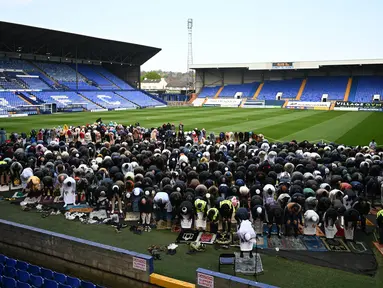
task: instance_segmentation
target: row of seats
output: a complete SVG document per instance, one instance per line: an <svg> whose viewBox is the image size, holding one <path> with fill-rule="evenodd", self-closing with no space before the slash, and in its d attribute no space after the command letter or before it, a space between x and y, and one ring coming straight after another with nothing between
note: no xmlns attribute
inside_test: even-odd
<svg viewBox="0 0 383 288"><path fill-rule="evenodd" d="M349 77L343 76L337 77L308 77L306 85L300 100L305 101L320 102L322 98L323 94L328 94L328 100L343 100L346 90Z"/></svg>
<svg viewBox="0 0 383 288"><path fill-rule="evenodd" d="M323 94L328 94L328 100L344 100L349 79L347 76L317 76L307 78L300 100L303 101L320 102L322 98ZM354 76L350 91L349 101L362 102L371 102L375 94L383 95L383 76ZM294 99L297 97L303 81L302 77L297 79L277 80L267 80L263 82L263 86L256 100L275 100L278 93L282 92L282 99ZM260 83L246 83L248 84L228 85L224 86L218 97L234 97L237 92L243 92L242 97L250 98L253 97ZM198 98L214 97L222 86L215 86L213 87L203 87Z"/></svg>
<svg viewBox="0 0 383 288"><path fill-rule="evenodd" d="M15 79L4 78L6 77L2 78L0 78L0 86L4 89L24 89L24 87Z"/></svg>
<svg viewBox="0 0 383 288"><path fill-rule="evenodd" d="M371 102L373 95L377 94L383 96L383 76L362 76L360 77L354 77L353 81L353 85L355 88L351 88L351 92L349 97L349 101L360 102Z"/></svg>
<svg viewBox="0 0 383 288"><path fill-rule="evenodd" d="M91 67L93 68L92 69L109 80L109 81L115 85L120 89L125 90L133 90L134 88L132 87L127 83L116 76L112 73L107 70L103 67L101 66L95 65Z"/></svg>
<svg viewBox="0 0 383 288"><path fill-rule="evenodd" d="M82 65L77 65L78 72L85 76L88 79L96 83L101 89L108 90L116 90L119 88L115 85L105 77L103 76L99 73L94 70L92 66L88 65L86 65L80 64ZM74 68L74 65L72 65L72 68Z"/></svg>
<svg viewBox="0 0 383 288"><path fill-rule="evenodd" d="M39 78L31 77L19 77L19 80L23 82L24 82L25 85L31 89L40 90L50 90L53 88L49 86L43 81L38 77Z"/></svg>
<svg viewBox="0 0 383 288"><path fill-rule="evenodd" d="M216 86L212 87L203 87L198 97L200 98L213 97L214 97L220 88L222 86Z"/></svg>
<svg viewBox="0 0 383 288"><path fill-rule="evenodd" d="M0 68L5 69L21 70L28 71L33 71L37 69L33 66L33 65L28 62L24 60L18 59L0 59Z"/></svg>
<svg viewBox="0 0 383 288"><path fill-rule="evenodd" d="M290 80L276 81L270 81L272 80L265 81L263 86L257 98L257 100L274 100L276 99L276 95L280 92L282 93L282 98L289 99L293 98L294 99L295 99L299 91L302 81L302 79L288 79Z"/></svg>
<svg viewBox="0 0 383 288"><path fill-rule="evenodd" d="M26 105L28 105L28 103L23 100L12 92L0 92L0 106L2 109L7 111L19 106Z"/></svg>
<svg viewBox="0 0 383 288"><path fill-rule="evenodd" d="M90 282L86 281L60 273L22 261L7 257L1 254L0 255L0 287L9 288L30 288L28 287L44 288L103 288Z"/></svg>
<svg viewBox="0 0 383 288"><path fill-rule="evenodd" d="M242 92L242 97L247 97L245 98L253 97L259 85L259 83L254 82L256 83L250 83L234 85L234 84L225 85L223 89L219 95L219 97L234 97L237 92Z"/></svg>
<svg viewBox="0 0 383 288"><path fill-rule="evenodd" d="M84 98L79 95L75 92L67 91L56 92L56 91L48 91L46 92L33 92L33 95L37 97L40 100L46 103L55 103L58 109L59 108L63 108L70 104L86 104L86 108L89 110L101 109L99 108L101 107Z"/></svg>
<svg viewBox="0 0 383 288"><path fill-rule="evenodd" d="M130 101L142 107L148 107L159 106L164 105L164 104L158 101L144 93L144 92L136 90L131 90L133 91L116 91L116 95L117 94Z"/></svg>
<svg viewBox="0 0 383 288"><path fill-rule="evenodd" d="M107 92L101 91L99 92L81 92L82 95L94 102L98 103L102 106L109 109L122 108L134 108L138 107L131 102L112 92Z"/></svg>
<svg viewBox="0 0 383 288"><path fill-rule="evenodd" d="M80 82L85 82L85 78L84 77L80 75L76 75L76 71L71 68L67 65L66 64L54 63L38 62L34 62L35 66L36 65L47 74L51 77L59 82L76 82L77 80Z"/></svg>

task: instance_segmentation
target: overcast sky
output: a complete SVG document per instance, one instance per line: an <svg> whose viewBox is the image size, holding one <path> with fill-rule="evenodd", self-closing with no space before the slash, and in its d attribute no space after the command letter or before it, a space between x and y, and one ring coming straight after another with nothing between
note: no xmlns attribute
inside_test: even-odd
<svg viewBox="0 0 383 288"><path fill-rule="evenodd" d="M302 0L238 0L234 1L224 0L196 0L190 1L176 0L0 0L0 20L111 39L159 47L163 50L143 65L143 70L159 69L177 71L186 71L187 63L187 19L191 17L194 21L193 36L194 64L278 61L363 59L383 58L383 0L322 0L318 1Z"/></svg>

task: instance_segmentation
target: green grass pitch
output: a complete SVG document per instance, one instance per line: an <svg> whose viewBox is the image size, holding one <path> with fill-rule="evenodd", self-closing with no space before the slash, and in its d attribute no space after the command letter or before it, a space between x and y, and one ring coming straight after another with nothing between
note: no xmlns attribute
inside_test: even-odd
<svg viewBox="0 0 383 288"><path fill-rule="evenodd" d="M304 110L266 109L247 109L225 108L181 107L183 108L165 108L93 113L76 113L47 115L19 118L0 119L0 127L4 127L7 131L28 132L31 128L52 127L59 125L80 125L94 122L98 117L102 117L103 121L115 121L125 124L133 124L137 122L146 127L157 126L168 122L176 124L183 122L187 131L196 127L216 132L227 131L251 131L264 134L269 140L303 140L318 141L322 139L326 141L333 141L350 145L367 145L373 137L379 144L383 143L383 133L380 126L383 121L383 113L371 112L316 111ZM70 223L62 216L53 216L43 219L40 214L32 212L22 212L20 208L5 202L0 202L0 218L106 244L144 253L149 245L167 245L175 241L177 234L166 231L154 231L140 235L136 235L126 229L121 234L116 234L112 228L105 225L92 226L75 222ZM316 288L346 287L350 288L369 287L383 287L383 259L380 254L376 253L379 264L379 269L376 277L369 277L317 266L295 261L289 261L282 258L262 255L264 274L259 276L258 281L282 287L293 288L307 287ZM193 255L186 255L187 246L181 244L177 250L177 254L173 256L163 255L163 260L155 261L155 272L171 277L190 282L195 282L195 270L200 267L217 271L218 255L227 251L218 251L209 245L206 252ZM248 278L254 280L253 276Z"/></svg>
<svg viewBox="0 0 383 288"><path fill-rule="evenodd" d="M297 140L335 142L348 145L367 145L373 137L380 146L383 141L383 133L381 127L383 120L383 113L371 112L325 111L274 109L249 109L227 108L195 107L175 107L173 108L163 108L136 110L101 112L72 113L45 115L17 118L6 118L0 119L0 127L4 127L9 132L27 132L32 129L47 128L65 124L72 125L82 125L88 123L92 123L100 116L104 122L113 120L125 124L133 124L137 122L146 127L158 126L168 122L173 123L178 126L179 121L184 124L187 131L197 127L201 129L205 128L208 132L245 131L251 131L264 134L266 138L272 141L278 140L282 141Z"/></svg>

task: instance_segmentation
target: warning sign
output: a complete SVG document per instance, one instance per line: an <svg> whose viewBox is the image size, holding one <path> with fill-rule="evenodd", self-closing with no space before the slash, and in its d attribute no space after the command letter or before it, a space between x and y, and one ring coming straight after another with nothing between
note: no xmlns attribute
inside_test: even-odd
<svg viewBox="0 0 383 288"><path fill-rule="evenodd" d="M214 288L214 277L212 276L200 273L197 273L197 282L198 286L203 287L210 288Z"/></svg>
<svg viewBox="0 0 383 288"><path fill-rule="evenodd" d="M141 258L133 257L133 268L139 270L143 271L147 271L146 262L146 260Z"/></svg>

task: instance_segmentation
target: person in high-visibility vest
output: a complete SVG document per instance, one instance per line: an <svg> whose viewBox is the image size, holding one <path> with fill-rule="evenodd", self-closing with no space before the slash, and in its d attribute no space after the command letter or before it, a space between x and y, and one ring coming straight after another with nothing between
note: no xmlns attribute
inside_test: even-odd
<svg viewBox="0 0 383 288"><path fill-rule="evenodd" d="M218 232L219 216L219 210L216 208L210 208L207 212L207 220L209 221L210 225L210 233L216 233Z"/></svg>
<svg viewBox="0 0 383 288"><path fill-rule="evenodd" d="M195 207L196 215L197 219L196 220L196 228L199 229L205 230L206 228L206 220L207 206L207 202L204 200L200 199L196 199L194 203Z"/></svg>
<svg viewBox="0 0 383 288"><path fill-rule="evenodd" d="M222 229L224 233L226 230L226 224L227 226L227 232L230 232L231 230L231 221L233 213L234 208L231 200L223 200L219 202L219 210L220 214L222 217Z"/></svg>
<svg viewBox="0 0 383 288"><path fill-rule="evenodd" d="M377 213L376 218L376 220L378 232L379 238L379 244L383 245L383 209L382 209Z"/></svg>

